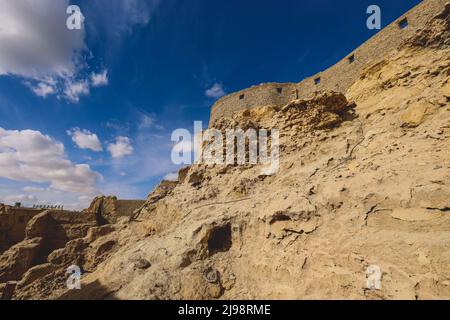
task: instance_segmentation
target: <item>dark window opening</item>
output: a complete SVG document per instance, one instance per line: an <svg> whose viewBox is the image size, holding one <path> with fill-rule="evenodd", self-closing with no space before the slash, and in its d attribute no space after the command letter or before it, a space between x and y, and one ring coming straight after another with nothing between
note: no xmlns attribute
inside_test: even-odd
<svg viewBox="0 0 450 320"><path fill-rule="evenodd" d="M239 96L239 99L242 100L244 99L245 95L243 94Z"/></svg>
<svg viewBox="0 0 450 320"><path fill-rule="evenodd" d="M356 56L352 55L349 57L348 58L349 63L353 63L355 61L355 57Z"/></svg>
<svg viewBox="0 0 450 320"><path fill-rule="evenodd" d="M226 224L226 225L214 228L211 232L208 241L208 246L209 256L219 252L226 252L231 248L232 244L232 233L231 224Z"/></svg>
<svg viewBox="0 0 450 320"><path fill-rule="evenodd" d="M407 18L405 18L401 20L398 24L400 28L400 29L404 29L408 27L409 23Z"/></svg>
<svg viewBox="0 0 450 320"><path fill-rule="evenodd" d="M282 88L277 88L277 91L280 95L282 92Z"/></svg>
<svg viewBox="0 0 450 320"><path fill-rule="evenodd" d="M319 77L314 79L314 83L317 85L321 83L321 78Z"/></svg>

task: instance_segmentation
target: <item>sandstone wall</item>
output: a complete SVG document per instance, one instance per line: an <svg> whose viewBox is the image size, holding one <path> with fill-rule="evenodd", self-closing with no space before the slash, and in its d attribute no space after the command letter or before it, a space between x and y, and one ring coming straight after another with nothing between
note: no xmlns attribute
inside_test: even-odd
<svg viewBox="0 0 450 320"><path fill-rule="evenodd" d="M130 217L132 216L134 211L142 206L146 202L143 200L119 200L114 196L98 196L93 200L88 209L85 210L85 211L93 214L97 219L98 223L102 224L115 223L117 218L125 216Z"/></svg>
<svg viewBox="0 0 450 320"><path fill-rule="evenodd" d="M117 200L116 203L116 211L119 217L120 216L126 216L131 217L133 214L133 212L143 206L145 202L144 200Z"/></svg>
<svg viewBox="0 0 450 320"><path fill-rule="evenodd" d="M231 116L235 111L252 108L258 106L264 106L273 105L277 106L286 104L294 99L298 96L297 92L297 84L293 83L265 83L267 84L262 84L228 95L218 100L212 108L210 124L211 126L216 119L225 116Z"/></svg>
<svg viewBox="0 0 450 320"><path fill-rule="evenodd" d="M39 238L43 239L39 255L44 261L49 253L57 249L64 247L67 242L71 240L85 237L89 229L98 225L95 215L89 212L76 212L64 211L48 210L32 218L26 228L25 234L27 239Z"/></svg>
<svg viewBox="0 0 450 320"><path fill-rule="evenodd" d="M13 245L17 243L22 241L25 237L25 230L28 223L32 218L44 210L37 210L22 208L8 208L4 214L0 214L0 254Z"/></svg>
<svg viewBox="0 0 450 320"><path fill-rule="evenodd" d="M226 96L218 100L212 107L210 121L211 127L218 118L231 116L235 111L252 108L257 106L274 105L281 106L286 104L294 98L308 98L319 90L332 90L343 93L359 78L364 67L374 62L385 58L420 29L432 18L441 12L448 0L425 0L379 32L336 64L328 69L304 80L297 84L290 83L282 84L270 83L252 87ZM403 29L398 24L406 18L408 22L408 27ZM349 57L355 57L352 63ZM320 77L320 84L315 82Z"/></svg>

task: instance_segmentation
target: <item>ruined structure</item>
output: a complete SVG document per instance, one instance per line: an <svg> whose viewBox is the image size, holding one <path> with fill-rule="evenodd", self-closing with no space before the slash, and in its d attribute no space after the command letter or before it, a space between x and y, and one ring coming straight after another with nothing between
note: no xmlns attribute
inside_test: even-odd
<svg viewBox="0 0 450 320"><path fill-rule="evenodd" d="M18 206L10 206L0 205L0 300L11 298L17 286L26 285L38 275L47 272L52 272L55 266L64 261L69 264L77 263L76 259L83 259L78 263L86 268L100 261L105 254L113 248L114 242L101 243L97 253L92 257L84 257L82 253L83 248L82 239L86 238L86 245L94 240L99 235L103 235L113 230L108 224L115 223L122 217L131 217L134 211L144 204L144 201L134 200L119 200L115 197L108 197L102 196L94 199L90 207L82 212L75 211L29 208ZM64 260L64 248L68 245L73 254L68 261ZM52 261L53 266L46 262ZM63 268L60 272L65 272Z"/></svg>
<svg viewBox="0 0 450 320"><path fill-rule="evenodd" d="M97 220L100 224L115 223L119 217L132 217L135 210L139 209L145 202L144 200L119 200L114 196L97 196L91 203L88 209L84 210L87 212L90 212L96 215Z"/></svg>
<svg viewBox="0 0 450 320"><path fill-rule="evenodd" d="M424 28L407 38L389 39L401 46L386 49L382 57L375 51L365 53L379 59L365 65L356 65L363 53L357 50L350 66L357 66L359 76L349 73L348 79L330 85L342 87L317 92L306 98L297 97L297 84L269 84L258 87L225 98L221 102L236 98L241 104L223 104L222 116L214 115L217 129L236 127L280 128L280 168L276 174L262 174L262 165L216 165L196 164L180 170L178 182L163 182L150 194L145 202L120 202L114 197L97 197L86 212L74 215L48 210L35 215L26 225L23 240L0 254L0 299L329 299L450 299L450 161L450 4L439 0L426 0L406 15L411 26L420 21ZM83 271L80 290L68 290L66 269L75 264ZM326 85L333 75L325 71L317 87ZM380 286L370 284L374 269L378 271ZM377 35L377 39L393 35L387 29ZM254 99L258 105L244 103L246 97ZM395 24L387 27L402 33ZM307 79L304 85L316 86ZM0 213L9 210L0 205Z"/></svg>
<svg viewBox="0 0 450 320"><path fill-rule="evenodd" d="M25 230L28 223L34 216L40 213L45 210L30 209L28 208L16 208L9 206L0 205L0 254L4 252L8 248L17 243L21 242L25 237Z"/></svg>
<svg viewBox="0 0 450 320"><path fill-rule="evenodd" d="M263 106L282 106L294 99L311 97L316 91L330 90L345 93L354 82L359 79L365 67L371 63L380 60L393 53L404 42L425 26L426 22L440 13L447 0L428 0L422 2L411 10L386 27L362 45L349 54L335 65L324 71L305 79L299 83L273 83L261 84L223 97L214 104L211 111L210 126L213 126L216 120L222 117L229 117L235 112L240 110Z"/></svg>

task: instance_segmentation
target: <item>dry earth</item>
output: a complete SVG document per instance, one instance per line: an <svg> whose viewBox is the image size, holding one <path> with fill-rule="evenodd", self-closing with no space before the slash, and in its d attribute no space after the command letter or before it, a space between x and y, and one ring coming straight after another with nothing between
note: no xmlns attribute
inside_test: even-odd
<svg viewBox="0 0 450 320"><path fill-rule="evenodd" d="M50 253L45 263L33 267L14 283L0 285L0 293L18 299L318 299L450 299L450 51L449 4L446 10L417 35L382 61L374 61L345 95L332 92L319 92L309 100L296 100L282 108L266 106L234 114L233 118L220 120L216 128L278 128L281 133L281 160L279 173L272 175L261 175L261 166L218 166L195 165L180 172L180 181L176 184L165 183L154 191L133 219L121 218L115 223L91 228L86 237L69 241L65 247ZM69 291L65 289L66 280L65 267L75 263L83 268L82 290ZM382 273L382 290L366 289L366 269L371 265L380 266ZM0 259L2 267L36 244L36 238L5 252Z"/></svg>

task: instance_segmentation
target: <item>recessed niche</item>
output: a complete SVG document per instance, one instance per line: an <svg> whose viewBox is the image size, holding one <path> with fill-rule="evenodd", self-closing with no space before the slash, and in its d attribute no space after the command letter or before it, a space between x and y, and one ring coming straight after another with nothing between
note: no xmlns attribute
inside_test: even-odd
<svg viewBox="0 0 450 320"><path fill-rule="evenodd" d="M243 100L245 96L244 94L241 94L239 97L240 100Z"/></svg>
<svg viewBox="0 0 450 320"><path fill-rule="evenodd" d="M226 252L231 248L232 244L232 230L231 225L229 222L228 224L214 228L211 232L208 239L208 246L209 256L219 252Z"/></svg>
<svg viewBox="0 0 450 320"><path fill-rule="evenodd" d="M321 83L321 78L319 77L314 79L314 83L317 85Z"/></svg>

